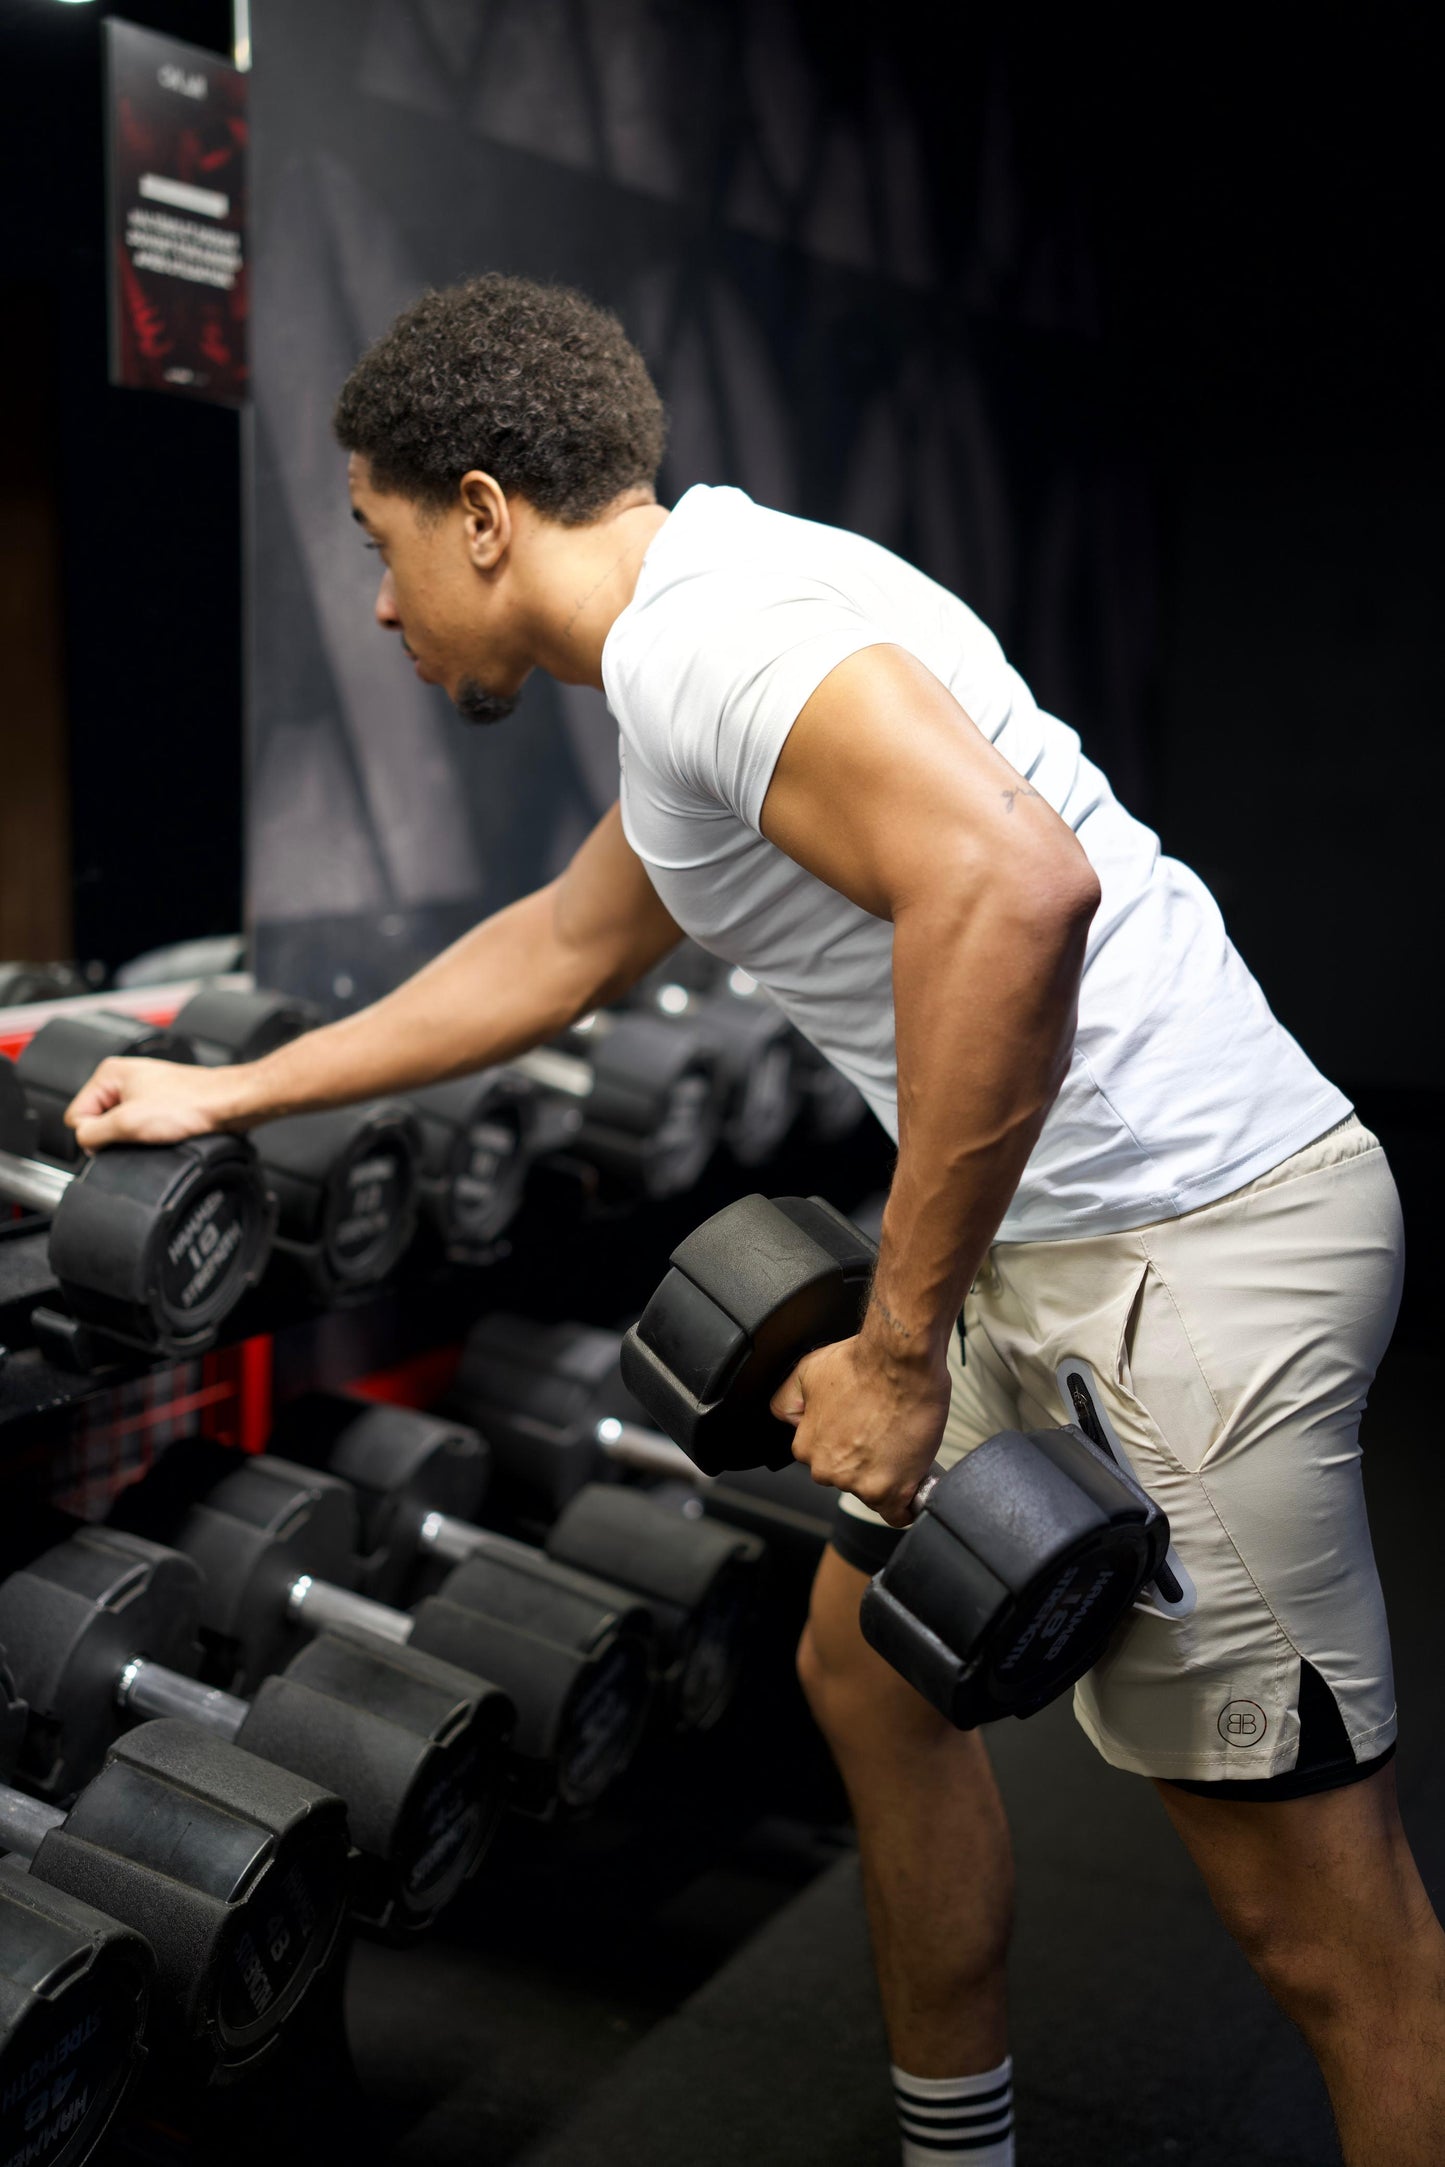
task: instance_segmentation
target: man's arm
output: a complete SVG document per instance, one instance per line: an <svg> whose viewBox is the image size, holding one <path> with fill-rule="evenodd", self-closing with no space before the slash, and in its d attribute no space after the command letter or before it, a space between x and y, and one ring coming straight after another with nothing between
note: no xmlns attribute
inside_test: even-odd
<svg viewBox="0 0 1445 2167"><path fill-rule="evenodd" d="M86 1150L121 1141L168 1142L218 1129L243 1129L280 1116L398 1092L505 1060L550 1038L578 1015L624 991L674 946L681 935L623 835L618 808L612 807L555 881L483 921L385 998L347 1018L316 1030L254 1063L215 1071L144 1059L107 1059L66 1114Z"/></svg>
<svg viewBox="0 0 1445 2167"><path fill-rule="evenodd" d="M798 1452L819 1480L851 1491L899 1525L936 1449L948 1403L946 1347L967 1290L1005 1211L1070 1060L1087 929L1099 898L1097 879L1073 833L994 748L936 678L903 650L875 646L843 662L815 693L790 732L762 809L763 833L796 861L894 928L893 977L899 1087L899 1152L870 1303L859 1338L807 1359L773 1402L777 1412L798 1422Z"/></svg>

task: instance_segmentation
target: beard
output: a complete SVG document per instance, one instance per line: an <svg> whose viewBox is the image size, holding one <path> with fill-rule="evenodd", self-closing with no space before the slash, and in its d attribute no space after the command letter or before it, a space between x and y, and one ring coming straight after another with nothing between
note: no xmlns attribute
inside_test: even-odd
<svg viewBox="0 0 1445 2167"><path fill-rule="evenodd" d="M454 708L464 721L471 725L489 726L501 723L513 713L517 704L516 697L506 697L489 692L477 679L463 677L453 698Z"/></svg>

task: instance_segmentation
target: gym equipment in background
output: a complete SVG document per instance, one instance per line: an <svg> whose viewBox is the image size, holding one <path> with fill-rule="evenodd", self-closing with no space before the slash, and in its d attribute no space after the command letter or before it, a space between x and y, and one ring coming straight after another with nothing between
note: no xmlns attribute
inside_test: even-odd
<svg viewBox="0 0 1445 2167"><path fill-rule="evenodd" d="M474 1524L486 1491L491 1455L478 1431L424 1413L341 1394L306 1394L282 1409L270 1443L284 1455L325 1468L352 1484L360 1503L365 1554L357 1584L376 1599L401 1604L417 1591L425 1564L490 1563L503 1616L515 1575L560 1592L597 1592L597 1583L645 1602L658 1637L662 1693L672 1721L682 1732L709 1729L730 1705L739 1677L761 1545L732 1529L679 1517L636 1492L593 1483L576 1489L546 1532L541 1549Z"/></svg>
<svg viewBox="0 0 1445 2167"><path fill-rule="evenodd" d="M0 1057L0 1196L50 1218L49 1266L72 1315L37 1309L30 1322L48 1351L79 1366L118 1355L121 1346L151 1354L185 1355L207 1348L244 1294L260 1277L270 1253L274 1214L252 1147L240 1137L210 1136L174 1146L113 1146L71 1171L33 1156L35 1122L12 1064Z"/></svg>
<svg viewBox="0 0 1445 2167"><path fill-rule="evenodd" d="M18 1765L40 1796L61 1799L95 1776L112 1744L140 1718L180 1717L341 1796L356 1853L352 1912L370 1925L399 1935L425 1929L480 1863L500 1811L512 1710L504 1695L462 1671L389 1644L322 1636L300 1651L283 1674L262 1680L250 1702L199 1682L201 1575L193 1560L120 1529L86 1526L0 1583L0 1637L30 1718Z"/></svg>
<svg viewBox="0 0 1445 2167"><path fill-rule="evenodd" d="M624 1775L642 1739L652 1700L652 1625L644 1605L598 1585L558 1594L482 1560L456 1567L435 1594L408 1612L377 1602L352 1588L361 1533L355 1495L339 1478L267 1455L241 1459L195 1440L173 1445L142 1482L123 1492L112 1517L190 1556L202 1571L201 1629L211 1675L231 1693L252 1693L318 1632L361 1633L434 1656L502 1689L517 1711L507 1762L509 1803L539 1817L591 1806Z"/></svg>

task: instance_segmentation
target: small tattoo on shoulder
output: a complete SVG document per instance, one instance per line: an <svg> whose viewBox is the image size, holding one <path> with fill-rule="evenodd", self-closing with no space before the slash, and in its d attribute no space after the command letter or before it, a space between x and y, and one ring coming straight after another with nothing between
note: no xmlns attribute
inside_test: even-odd
<svg viewBox="0 0 1445 2167"><path fill-rule="evenodd" d="M1007 813L1012 814L1016 799L1021 798L1037 798L1040 794L1027 785L1021 785L1016 788L1005 789L1001 793Z"/></svg>

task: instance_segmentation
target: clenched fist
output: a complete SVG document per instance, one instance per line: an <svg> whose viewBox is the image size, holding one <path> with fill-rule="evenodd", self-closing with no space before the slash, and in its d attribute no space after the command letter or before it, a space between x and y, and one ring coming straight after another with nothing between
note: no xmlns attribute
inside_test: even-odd
<svg viewBox="0 0 1445 2167"><path fill-rule="evenodd" d="M910 1525L913 1495L934 1461L947 1416L951 1392L946 1366L896 1361L859 1336L821 1348L805 1357L771 1399L771 1413L795 1427L794 1457L809 1468L815 1482L851 1493L897 1528Z"/></svg>

